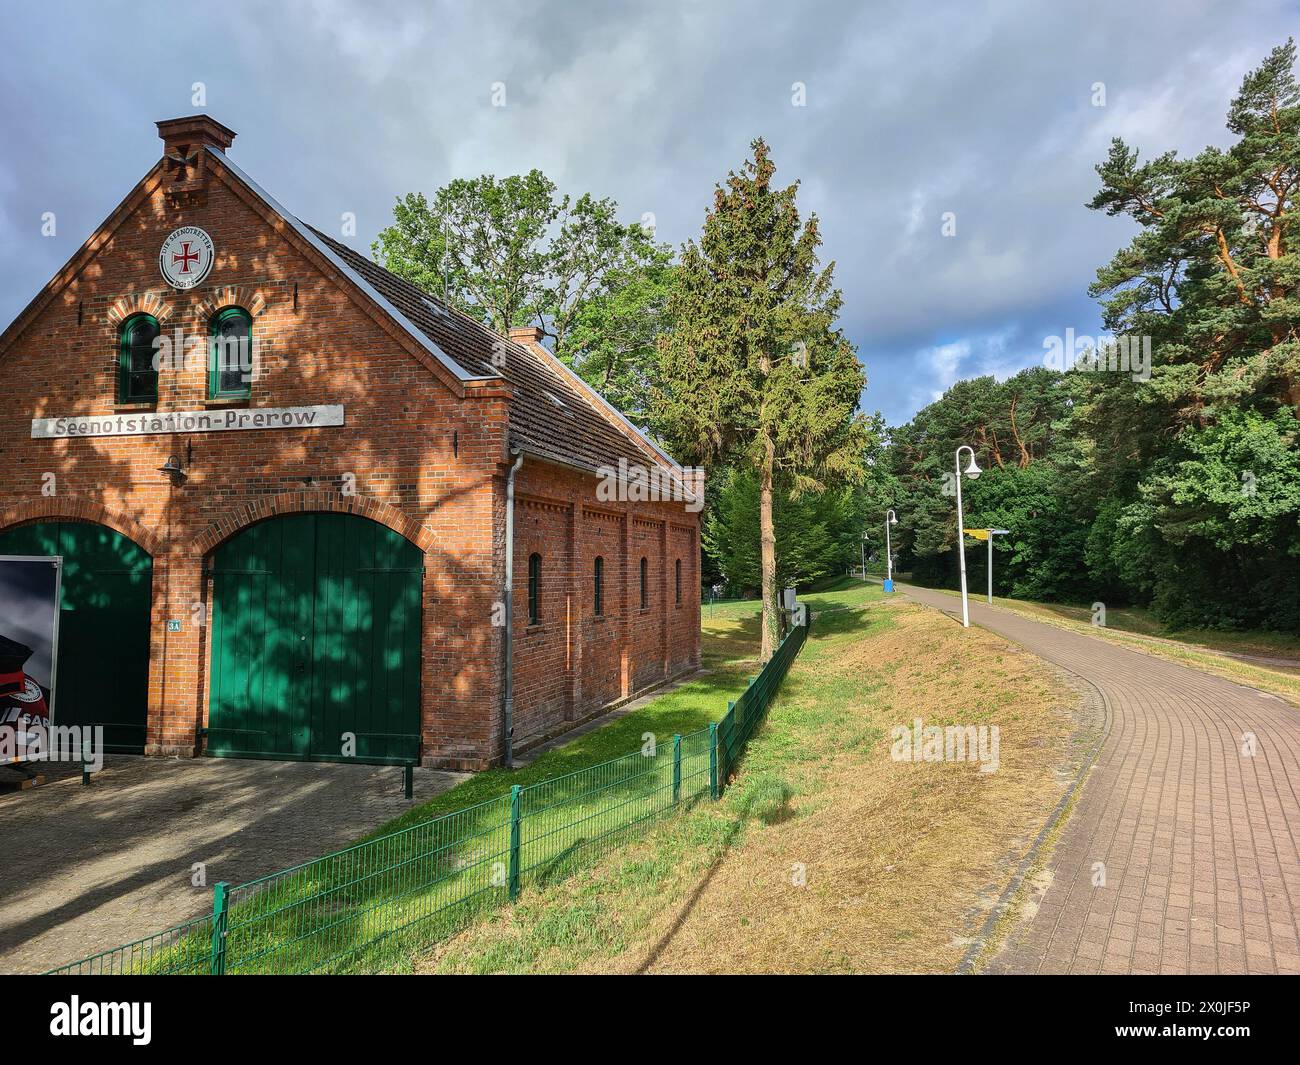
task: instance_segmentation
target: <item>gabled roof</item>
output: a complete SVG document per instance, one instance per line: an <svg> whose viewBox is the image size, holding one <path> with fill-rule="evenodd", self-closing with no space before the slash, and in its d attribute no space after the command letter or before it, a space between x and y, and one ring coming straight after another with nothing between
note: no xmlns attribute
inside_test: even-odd
<svg viewBox="0 0 1300 1065"><path fill-rule="evenodd" d="M632 464L654 463L668 470L691 493L681 467L567 366L540 345L523 345L495 333L292 215L219 149L209 144L205 149L226 173L240 184L272 215L282 220L292 234L337 269L350 285L418 346L434 368L455 383L504 380L513 388L510 404L510 446L551 461L593 472L616 466L621 458ZM0 352L20 333L45 304L78 273L129 214L155 186L161 170L157 163L102 225L0 336Z"/></svg>
<svg viewBox="0 0 1300 1065"><path fill-rule="evenodd" d="M280 216L432 354L464 381L502 378L514 387L510 407L510 446L543 458L593 472L618 465L619 458L640 466L649 461L667 468L681 481L681 466L642 434L588 384L542 346L523 345L502 336L368 259L362 254L290 214L218 150L209 145L208 150Z"/></svg>
<svg viewBox="0 0 1300 1065"><path fill-rule="evenodd" d="M376 289L429 339L456 361L467 375L499 375L515 387L510 416L512 445L590 470L617 464L619 457L643 466L648 460L680 469L674 461L664 455L629 424L618 424L610 419L608 405L597 393L548 352L504 338L468 316L454 310L340 242L316 230L312 231L349 267Z"/></svg>

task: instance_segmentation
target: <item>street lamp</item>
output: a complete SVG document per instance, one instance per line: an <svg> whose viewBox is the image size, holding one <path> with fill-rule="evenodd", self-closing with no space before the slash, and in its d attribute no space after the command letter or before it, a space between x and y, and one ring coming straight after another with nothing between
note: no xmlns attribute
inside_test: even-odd
<svg viewBox="0 0 1300 1065"><path fill-rule="evenodd" d="M893 593L892 570L892 559L890 535L890 526L897 524L897 519L893 509L887 509L885 522L887 574L884 584L884 592Z"/></svg>
<svg viewBox="0 0 1300 1065"><path fill-rule="evenodd" d="M868 538L868 534L865 530L861 538L860 547L862 580L866 580L865 545Z"/></svg>
<svg viewBox="0 0 1300 1065"><path fill-rule="evenodd" d="M969 628L969 619L967 582L964 547L964 523L961 488L962 471L960 464L960 455L963 450L970 452L970 462L964 473L974 481L982 472L976 463L974 451L969 445L960 445L955 452L956 489L957 511L957 528L959 548L959 560L962 606L962 625Z"/></svg>

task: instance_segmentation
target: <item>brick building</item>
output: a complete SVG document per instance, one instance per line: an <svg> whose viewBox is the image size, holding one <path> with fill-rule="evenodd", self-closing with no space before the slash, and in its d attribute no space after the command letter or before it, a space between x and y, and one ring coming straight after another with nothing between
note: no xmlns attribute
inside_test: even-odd
<svg viewBox="0 0 1300 1065"><path fill-rule="evenodd" d="M0 338L0 377L15 417L0 428L0 554L62 554L65 562L55 723L104 724L110 749L160 754L397 761L476 769L502 761L510 711L516 753L699 663L699 525L688 476L550 354L532 328L499 337L289 214L229 160L234 133L205 115L158 123L164 155ZM607 491L611 467L673 487L650 502ZM509 632L504 624L509 538L513 539L513 609Z"/></svg>

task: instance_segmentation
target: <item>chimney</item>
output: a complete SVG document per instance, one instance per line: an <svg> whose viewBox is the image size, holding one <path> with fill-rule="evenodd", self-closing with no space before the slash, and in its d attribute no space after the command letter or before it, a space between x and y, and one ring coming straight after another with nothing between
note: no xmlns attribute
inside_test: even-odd
<svg viewBox="0 0 1300 1065"><path fill-rule="evenodd" d="M196 115L156 122L158 133L164 144L163 161L166 193L169 204L174 208L200 206L206 201L207 169L207 155L205 149L209 146L223 152L229 148L236 136L235 132L206 115Z"/></svg>
<svg viewBox="0 0 1300 1065"><path fill-rule="evenodd" d="M543 336L542 327L533 325L529 326L511 327L508 332L510 339L521 344L540 344Z"/></svg>

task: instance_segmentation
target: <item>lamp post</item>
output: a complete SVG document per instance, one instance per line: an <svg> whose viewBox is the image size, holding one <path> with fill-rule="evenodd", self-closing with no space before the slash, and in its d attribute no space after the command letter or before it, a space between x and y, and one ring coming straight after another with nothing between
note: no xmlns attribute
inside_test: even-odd
<svg viewBox="0 0 1300 1065"><path fill-rule="evenodd" d="M868 534L865 530L862 535L860 543L861 565L862 580L866 580L865 545L868 538Z"/></svg>
<svg viewBox="0 0 1300 1065"><path fill-rule="evenodd" d="M974 481L982 473L976 462L973 449L968 445L960 445L955 452L956 491L957 509L957 526L959 550L959 561L962 607L962 627L969 627L968 594L964 547L964 521L961 488L961 480L963 472L960 465L960 455L963 450L970 452L970 462L964 473Z"/></svg>
<svg viewBox="0 0 1300 1065"><path fill-rule="evenodd" d="M887 573L884 585L884 592L893 593L892 570L892 558L890 532L890 526L898 522L893 508L886 510L886 520L885 524Z"/></svg>
<svg viewBox="0 0 1300 1065"><path fill-rule="evenodd" d="M1009 534L1010 530L995 528L990 528L987 530L988 536L988 579L987 600L990 606L993 604L993 541L995 536Z"/></svg>

